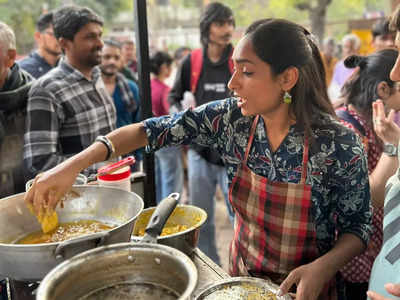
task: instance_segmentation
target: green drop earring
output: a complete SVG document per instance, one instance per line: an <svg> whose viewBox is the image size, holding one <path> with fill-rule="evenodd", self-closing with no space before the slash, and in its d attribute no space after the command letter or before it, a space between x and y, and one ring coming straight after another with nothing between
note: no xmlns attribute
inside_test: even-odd
<svg viewBox="0 0 400 300"><path fill-rule="evenodd" d="M283 98L284 103L289 104L293 103L292 102L292 96L288 93L290 92L286 91Z"/></svg>

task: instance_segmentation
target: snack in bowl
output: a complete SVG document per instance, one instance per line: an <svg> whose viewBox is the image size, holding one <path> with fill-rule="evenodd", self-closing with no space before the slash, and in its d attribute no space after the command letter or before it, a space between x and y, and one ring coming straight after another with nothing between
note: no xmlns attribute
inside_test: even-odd
<svg viewBox="0 0 400 300"><path fill-rule="evenodd" d="M266 279L251 277L231 277L208 286L197 295L196 294L195 300L220 300L224 299L235 300L291 300L290 295L278 296L277 294L279 287L270 280Z"/></svg>

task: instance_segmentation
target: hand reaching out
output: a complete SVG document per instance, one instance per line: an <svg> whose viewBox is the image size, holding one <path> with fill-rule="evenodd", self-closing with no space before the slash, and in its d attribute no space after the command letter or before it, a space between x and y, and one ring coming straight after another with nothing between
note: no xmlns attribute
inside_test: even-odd
<svg viewBox="0 0 400 300"><path fill-rule="evenodd" d="M396 146L398 145L400 138L400 129L394 121L395 112L392 109L386 117L384 106L382 100L378 100L373 103L373 122L374 130L379 138L381 139L383 143L390 143Z"/></svg>

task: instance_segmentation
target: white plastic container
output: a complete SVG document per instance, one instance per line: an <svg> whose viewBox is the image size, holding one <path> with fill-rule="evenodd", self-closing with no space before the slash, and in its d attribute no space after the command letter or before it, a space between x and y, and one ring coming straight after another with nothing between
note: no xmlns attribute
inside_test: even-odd
<svg viewBox="0 0 400 300"><path fill-rule="evenodd" d="M124 167L112 173L103 175L98 175L98 176L97 180L99 185L114 187L122 189L127 191L131 191L131 183L130 179L131 173L129 165ZM100 173L101 169L99 169Z"/></svg>

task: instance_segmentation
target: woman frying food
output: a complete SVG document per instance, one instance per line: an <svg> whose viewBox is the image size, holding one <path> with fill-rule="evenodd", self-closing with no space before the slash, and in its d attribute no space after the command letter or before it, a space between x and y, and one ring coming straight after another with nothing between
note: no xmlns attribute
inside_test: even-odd
<svg viewBox="0 0 400 300"><path fill-rule="evenodd" d="M349 261L364 250L370 234L371 213L367 163L362 144L357 136L338 122L326 92L323 67L319 52L310 35L303 27L289 21L277 19L255 21L247 30L235 49L233 55L235 69L228 86L235 93L232 98L216 101L169 116L148 119L142 122L117 129L106 136L98 138L90 147L61 164L37 177L25 200L38 211L44 207L55 208L61 198L70 188L77 174L92 164L146 146L148 151L155 151L165 146L185 144L194 144L211 147L223 157L229 177L230 199L235 211L235 232L230 251L230 272L232 276L243 275L270 278L280 285L280 294L295 293L296 300L339 299L335 273Z"/></svg>

